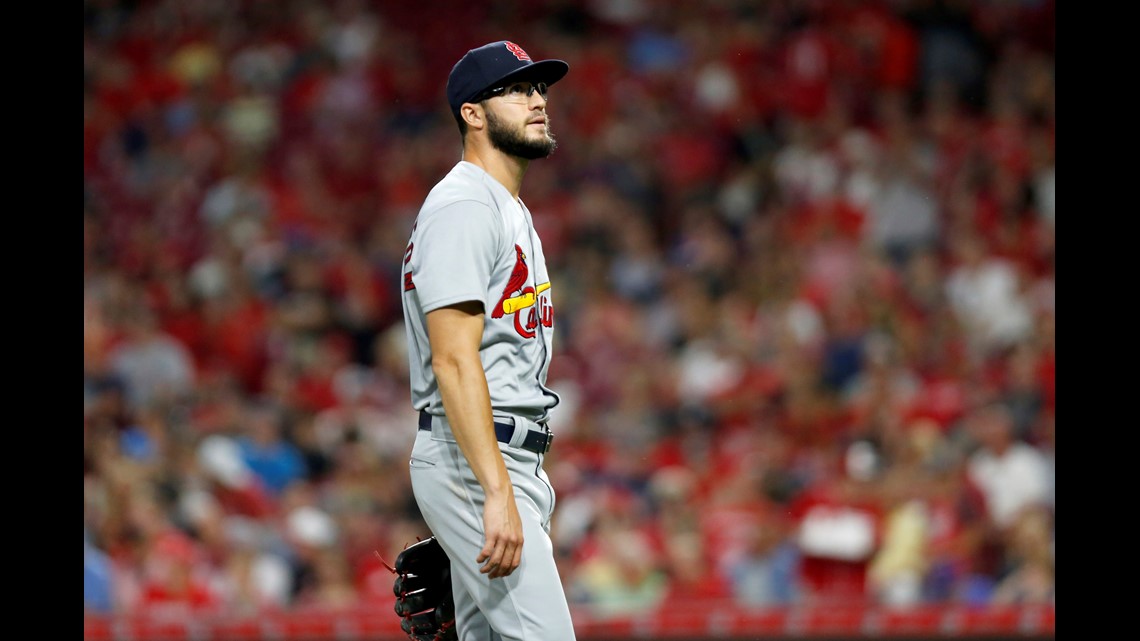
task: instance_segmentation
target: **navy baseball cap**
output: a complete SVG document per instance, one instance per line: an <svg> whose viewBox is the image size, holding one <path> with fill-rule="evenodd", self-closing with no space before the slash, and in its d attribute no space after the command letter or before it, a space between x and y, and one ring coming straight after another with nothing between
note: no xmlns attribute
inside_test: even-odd
<svg viewBox="0 0 1140 641"><path fill-rule="evenodd" d="M570 68L563 60L549 59L535 62L520 46L510 41L503 40L487 44L469 51L452 67L447 84L447 98L453 114L458 115L462 104L471 101L486 89L517 81L544 82L550 85L564 77Z"/></svg>

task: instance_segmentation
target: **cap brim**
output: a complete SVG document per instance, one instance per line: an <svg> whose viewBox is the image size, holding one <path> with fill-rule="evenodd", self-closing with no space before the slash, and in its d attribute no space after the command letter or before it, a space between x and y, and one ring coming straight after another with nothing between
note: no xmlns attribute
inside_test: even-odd
<svg viewBox="0 0 1140 641"><path fill-rule="evenodd" d="M548 85L552 85L563 78L568 73L569 67L565 61L554 59L547 59L531 64L507 74L493 82L478 93L488 89L501 86L509 82L527 81L532 82L544 82Z"/></svg>

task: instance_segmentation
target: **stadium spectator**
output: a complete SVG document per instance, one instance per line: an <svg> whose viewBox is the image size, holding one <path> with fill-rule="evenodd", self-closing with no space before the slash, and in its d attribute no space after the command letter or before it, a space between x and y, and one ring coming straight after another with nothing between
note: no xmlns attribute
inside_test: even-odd
<svg viewBox="0 0 1140 641"><path fill-rule="evenodd" d="M277 497L293 482L303 477L305 472L304 463L299 450L293 443L285 438L285 417L280 409L272 406L252 403L245 408L242 433L235 438L243 461L252 473L257 476L261 484L272 496Z"/></svg>
<svg viewBox="0 0 1140 641"><path fill-rule="evenodd" d="M282 522L291 574L291 584L290 605L302 605L326 602L340 603L347 583L351 584L340 567L342 551L335 547L341 534L335 520L324 510L311 504L298 504L291 508L285 507Z"/></svg>
<svg viewBox="0 0 1140 641"><path fill-rule="evenodd" d="M182 532L171 529L155 536L146 550L143 562L139 599L136 606L141 610L168 616L185 616L215 609L222 605L221 595L211 581L208 566L200 562L201 550L193 540Z"/></svg>
<svg viewBox="0 0 1140 641"><path fill-rule="evenodd" d="M248 516L226 513L218 500L208 492L199 490L184 493L179 505L182 525L201 545L211 571L210 583L228 608L236 612L251 613L278 611L289 606L292 579L285 558L272 549L275 535L268 524Z"/></svg>
<svg viewBox="0 0 1140 641"><path fill-rule="evenodd" d="M967 418L969 434L978 445L968 459L967 470L970 482L976 486L984 497L986 518L980 532L979 547L974 557L979 588L984 583L987 600L996 598L998 582L1005 576L1007 557L1014 553L1012 547L1017 540L1016 527L1024 513L1046 508L1050 483L1048 463L1044 455L1033 446L1016 438L1014 418L1010 410L998 401L978 408ZM1035 583L1052 574L1040 563L1043 559L1034 550L1021 550L1022 554L1028 554L1032 557L1025 572ZM1021 589L1008 587L1006 591Z"/></svg>
<svg viewBox="0 0 1140 641"><path fill-rule="evenodd" d="M596 514L590 537L579 546L580 557L567 581L569 586L568 597L573 604L588 604L603 616L609 616L647 612L658 606L666 598L670 580L664 569L662 545L647 530L645 510L637 506L638 499L620 492L610 492L606 506Z"/></svg>
<svg viewBox="0 0 1140 641"><path fill-rule="evenodd" d="M1022 511L1009 531L1007 570L994 590L993 602L1002 604L1017 603L1052 603L1055 599L1055 547L1051 514L1041 506Z"/></svg>
<svg viewBox="0 0 1140 641"><path fill-rule="evenodd" d="M955 264L945 281L946 297L966 332L973 349L984 355L996 350L1008 348L1029 337L1032 330L1032 315L1021 281L1022 277L1016 266L1006 259L987 253L982 238L975 233L968 232L952 238L952 245Z"/></svg>
<svg viewBox="0 0 1140 641"><path fill-rule="evenodd" d="M790 507L796 526L795 538L801 558L799 580L803 586L805 599L813 603L861 602L871 596L868 574L872 562L883 545L884 507L881 494L882 456L874 444L865 440L857 440L845 448L831 476L819 479L797 497Z"/></svg>
<svg viewBox="0 0 1140 641"><path fill-rule="evenodd" d="M1045 505L1049 481L1045 457L1039 450L1016 437L1014 417L1008 408L999 404L990 404L974 411L968 419L971 436L979 443L978 449L971 454L969 464L970 480L975 483L985 496L987 514L994 525L1000 530L1007 530L1013 526L1022 511Z"/></svg>
<svg viewBox="0 0 1140 641"><path fill-rule="evenodd" d="M256 518L268 518L276 512L276 499L265 486L261 478L252 471L243 457L240 445L231 437L215 433L203 439L197 448L197 463L207 487L226 513Z"/></svg>
<svg viewBox="0 0 1140 641"><path fill-rule="evenodd" d="M115 610L115 600L112 575L113 570L111 561L107 554L93 545L85 528L84 539L84 610L97 613L110 614Z"/></svg>
<svg viewBox="0 0 1140 641"><path fill-rule="evenodd" d="M726 558L723 564L725 573L732 585L734 601L743 605L754 606L787 606L800 601L799 566L801 559L801 553L793 538L787 519L773 515L760 526L748 528L743 548Z"/></svg>
<svg viewBox="0 0 1140 641"><path fill-rule="evenodd" d="M196 375L193 357L184 345L162 331L153 311L141 302L136 308L127 311L122 339L110 350L107 357L111 371L124 382L126 401L136 411L157 403L174 402L186 397L193 391Z"/></svg>

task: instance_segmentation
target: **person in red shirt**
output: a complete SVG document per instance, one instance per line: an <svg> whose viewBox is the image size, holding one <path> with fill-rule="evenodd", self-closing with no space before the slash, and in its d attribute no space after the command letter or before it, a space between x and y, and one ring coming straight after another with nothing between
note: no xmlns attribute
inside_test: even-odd
<svg viewBox="0 0 1140 641"><path fill-rule="evenodd" d="M153 542L145 562L146 575L143 580L139 606L143 611L172 610L198 610L220 606L220 599L210 585L207 577L198 572L205 565L197 563L202 554L190 538L173 530L158 535Z"/></svg>
<svg viewBox="0 0 1140 641"><path fill-rule="evenodd" d="M800 580L804 596L810 601L833 602L858 602L867 598L867 574L870 563L880 544L883 516L877 490L880 464L878 451L869 441L858 440L843 449L842 474L832 478L825 478L808 488L791 503L791 512L796 526L794 535L801 553Z"/></svg>

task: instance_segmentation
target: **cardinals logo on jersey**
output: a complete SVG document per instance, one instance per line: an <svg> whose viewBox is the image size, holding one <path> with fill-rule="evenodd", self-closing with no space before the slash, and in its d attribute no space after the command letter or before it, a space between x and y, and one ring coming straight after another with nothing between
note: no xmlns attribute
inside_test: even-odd
<svg viewBox="0 0 1140 641"><path fill-rule="evenodd" d="M540 323L546 327L553 327L553 308L548 297L539 296L551 287L549 282L539 284L537 288L527 285L529 270L526 261L526 256L520 246L515 245L516 260L507 284L498 302L491 311L491 317L496 320L509 314L514 316L514 323L517 333L524 338L534 338L536 326Z"/></svg>
<svg viewBox="0 0 1140 641"><path fill-rule="evenodd" d="M508 301L514 294L521 291L525 284L529 273L529 270L526 264L526 256L520 246L515 244L516 260L515 265L502 295L492 311L492 318L502 318L506 310Z"/></svg>

